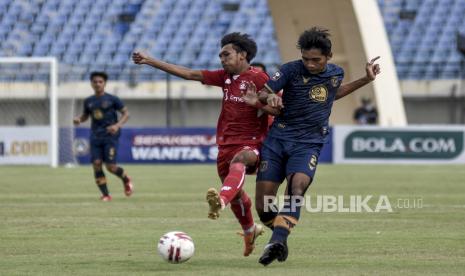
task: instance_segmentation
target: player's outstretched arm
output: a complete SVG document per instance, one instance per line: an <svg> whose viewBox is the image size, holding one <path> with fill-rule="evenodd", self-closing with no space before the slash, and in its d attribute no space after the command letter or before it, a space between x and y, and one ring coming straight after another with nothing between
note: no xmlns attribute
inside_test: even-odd
<svg viewBox="0 0 465 276"><path fill-rule="evenodd" d="M188 80L203 81L203 75L200 70L195 70L181 66L173 64L168 63L154 58L145 53L139 52L134 52L132 56L133 62L136 64L145 64L179 77Z"/></svg>
<svg viewBox="0 0 465 276"><path fill-rule="evenodd" d="M80 125L80 123L85 122L88 118L89 116L87 114L83 114L80 116L78 116L73 119L73 124L76 126Z"/></svg>
<svg viewBox="0 0 465 276"><path fill-rule="evenodd" d="M340 86L336 94L336 100L340 99L350 94L356 90L362 87L375 80L377 75L380 73L380 69L379 64L375 63L376 60L380 58L379 56L374 58L371 61L367 63L365 68L366 72L366 76L354 81Z"/></svg>

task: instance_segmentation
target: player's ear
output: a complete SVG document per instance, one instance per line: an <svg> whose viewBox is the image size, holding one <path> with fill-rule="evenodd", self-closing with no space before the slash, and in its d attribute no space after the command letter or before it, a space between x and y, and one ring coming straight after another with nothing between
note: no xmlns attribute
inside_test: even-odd
<svg viewBox="0 0 465 276"><path fill-rule="evenodd" d="M331 51L327 56L327 60L330 60L332 58L333 54Z"/></svg>
<svg viewBox="0 0 465 276"><path fill-rule="evenodd" d="M247 55L247 52L245 51L241 51L240 50L239 55L243 60L246 59Z"/></svg>

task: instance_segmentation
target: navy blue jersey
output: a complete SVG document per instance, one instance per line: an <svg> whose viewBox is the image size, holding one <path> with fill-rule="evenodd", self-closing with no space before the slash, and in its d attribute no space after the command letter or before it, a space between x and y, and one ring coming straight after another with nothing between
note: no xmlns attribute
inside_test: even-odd
<svg viewBox="0 0 465 276"><path fill-rule="evenodd" d="M117 123L118 119L118 115L117 112L122 110L124 107L123 103L118 97L105 93L103 95L98 97L94 95L89 97L84 100L84 108L83 113L91 117L92 121L91 126L91 138L119 138L119 131L114 136L107 131L107 127Z"/></svg>
<svg viewBox="0 0 465 276"><path fill-rule="evenodd" d="M284 107L281 111L280 115L276 117L268 135L272 137L289 141L309 143L325 143L329 130L328 122L332 106L335 96L344 76L344 72L342 68L333 64L327 64L326 70L318 74L312 74L305 68L301 59L284 64L266 84L267 88L275 92L283 90L283 94L282 98Z"/></svg>

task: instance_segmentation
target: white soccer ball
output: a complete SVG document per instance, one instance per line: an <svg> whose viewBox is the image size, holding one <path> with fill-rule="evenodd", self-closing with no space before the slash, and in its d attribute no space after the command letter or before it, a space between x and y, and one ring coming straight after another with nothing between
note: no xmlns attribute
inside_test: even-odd
<svg viewBox="0 0 465 276"><path fill-rule="evenodd" d="M181 263L186 261L190 259L193 255L195 250L194 245L192 238L183 232L177 231L173 231L165 234L161 237L158 243L158 251L161 257L166 261L172 263Z"/></svg>

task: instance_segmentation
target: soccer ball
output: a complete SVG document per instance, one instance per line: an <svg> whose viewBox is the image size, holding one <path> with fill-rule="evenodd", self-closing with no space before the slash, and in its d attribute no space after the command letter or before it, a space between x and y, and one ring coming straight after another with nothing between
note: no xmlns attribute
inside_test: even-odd
<svg viewBox="0 0 465 276"><path fill-rule="evenodd" d="M166 261L172 263L181 263L186 261L190 259L193 255L195 250L193 240L186 233L178 231L173 231L165 234L161 237L158 243L158 251L161 257Z"/></svg>

